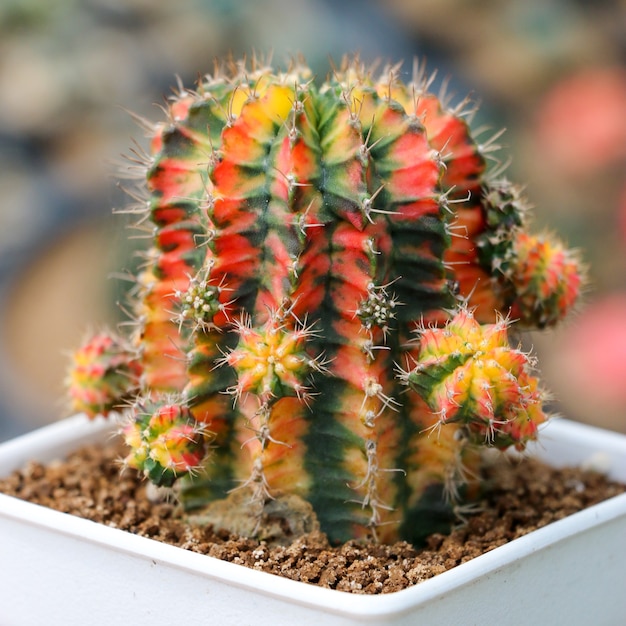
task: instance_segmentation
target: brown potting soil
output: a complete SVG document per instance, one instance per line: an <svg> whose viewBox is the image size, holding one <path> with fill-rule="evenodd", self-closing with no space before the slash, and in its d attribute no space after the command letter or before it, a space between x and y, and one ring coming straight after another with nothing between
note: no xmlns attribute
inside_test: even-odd
<svg viewBox="0 0 626 626"><path fill-rule="evenodd" d="M74 453L66 461L47 464L31 463L0 482L0 492L182 548L285 577L347 592L372 594L394 592L423 581L547 524L626 491L626 486L611 482L598 473L576 469L555 469L533 460L512 461L504 458L486 469L492 486L480 504L480 511L467 516L465 523L448 535L430 535L425 548L418 549L405 542L385 545L350 542L336 547L330 545L322 533L314 532L297 539L289 546L269 546L263 542L239 537L207 527L191 527L180 518L176 504L150 502L146 496L146 484L131 470L120 475L118 448L112 445L108 447L87 446Z"/></svg>

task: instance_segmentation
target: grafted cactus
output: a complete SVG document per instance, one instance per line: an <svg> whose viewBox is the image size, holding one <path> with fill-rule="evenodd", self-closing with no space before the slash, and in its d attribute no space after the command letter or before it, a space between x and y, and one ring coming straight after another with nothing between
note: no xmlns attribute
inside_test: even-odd
<svg viewBox="0 0 626 626"><path fill-rule="evenodd" d="M126 461L157 483L169 485L181 477L180 496L191 508L246 492L253 514L261 516L267 503L296 498L309 503L332 541L372 535L386 542L402 537L415 541L450 519L448 514L467 494L468 476L475 476L481 447L524 448L545 418L541 391L528 356L508 345L507 328L518 320L526 326L543 326L560 320L576 299L581 274L576 259L559 244L527 235L525 202L515 185L486 171L486 154L494 147L473 138L462 106L452 109L428 91L428 82L417 67L410 83L401 83L399 68L386 68L378 75L350 59L325 82L316 84L306 66L297 64L280 74L261 64L233 63L200 80L195 91L180 90L170 101L167 121L152 127L151 155L146 159L147 214L154 227L154 242L138 280L137 325L128 354L138 354L142 373L138 384L130 378L121 396L136 395L135 413L125 431L131 450Z"/></svg>

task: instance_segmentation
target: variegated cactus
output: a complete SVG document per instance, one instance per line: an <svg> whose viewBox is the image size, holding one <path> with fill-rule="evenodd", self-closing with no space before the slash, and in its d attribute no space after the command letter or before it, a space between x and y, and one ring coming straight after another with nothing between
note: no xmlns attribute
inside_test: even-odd
<svg viewBox="0 0 626 626"><path fill-rule="evenodd" d="M528 355L509 346L507 330L514 322L535 328L558 322L575 302L581 278L578 260L556 241L527 235L525 202L516 186L486 168L486 156L495 146L472 137L464 105L455 108L428 92L429 84L417 66L410 83L401 82L399 68L388 67L378 75L351 59L319 85L305 65L296 64L281 74L261 64L232 63L201 80L194 91L180 90L170 101L167 121L150 127L151 148L146 160L146 201L139 210L153 225L154 241L138 280L137 325L127 355L142 368L139 380L129 377L119 397L135 394L134 414L124 432L131 450L126 461L157 483L169 485L181 477L180 497L192 507L245 492L256 516L268 502L294 497L311 504L322 529L335 541L372 535L386 542L402 537L415 541L436 528L468 491L462 487L475 472L481 447L524 448L545 418L542 393ZM72 376L73 387L87 384L82 377Z"/></svg>

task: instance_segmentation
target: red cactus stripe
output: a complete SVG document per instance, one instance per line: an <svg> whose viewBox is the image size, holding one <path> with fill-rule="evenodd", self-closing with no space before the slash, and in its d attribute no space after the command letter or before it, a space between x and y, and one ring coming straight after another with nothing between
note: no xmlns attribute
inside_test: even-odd
<svg viewBox="0 0 626 626"><path fill-rule="evenodd" d="M434 150L438 151L445 166L443 174L442 185L445 190L453 190L452 197L461 198L466 197L469 190L475 192L480 189L480 182L486 167L486 163L470 133L467 123L457 114L444 108L439 98L426 91L427 81L422 80L404 85L392 75L377 84L377 90L381 98L390 93L391 98L399 102L408 114L417 117L424 126L429 144Z"/></svg>
<svg viewBox="0 0 626 626"><path fill-rule="evenodd" d="M207 224L198 205L194 200L202 197L209 183L206 171L211 144L205 137L185 127L184 118L194 101L194 97L188 96L177 104L172 116L175 125L160 128L153 142L153 150L160 150L147 177L147 187L152 192L151 217L157 227L150 263L140 283L144 296L138 315L142 325L140 336L143 351L145 385L155 390L169 391L182 390L186 384L185 343L173 318L176 313L175 292L186 290L191 275L195 274L202 263L204 256L198 247L198 237L206 234Z"/></svg>
<svg viewBox="0 0 626 626"><path fill-rule="evenodd" d="M270 85L262 97L251 101L242 109L240 117L223 133L222 158L213 173L216 195L212 216L218 234L215 241L216 264L211 273L215 281L227 284L229 291L224 294L222 302L234 301L234 311L248 306L255 307L262 277L267 277L268 271L263 269L264 258L269 258L272 265L270 275L277 272L284 277L288 275L290 260L284 249L294 237L289 217L290 209L279 183L272 184L272 176L280 177L285 166L279 158L284 156L282 134L277 141L276 136L292 108L295 95L293 90L282 85ZM274 284L283 287L274 297L279 300L285 295L282 277ZM262 317L268 315L265 306L256 307L256 314ZM269 157L274 162L268 178L266 161ZM272 229L278 230L267 242L266 234ZM272 192L282 193L283 197L273 198ZM276 164L276 151L279 159Z"/></svg>
<svg viewBox="0 0 626 626"><path fill-rule="evenodd" d="M400 320L418 320L431 309L449 306L450 297L446 274L441 263L441 256L448 242L442 211L437 195L440 167L427 141L421 124L391 103L382 102L379 106L373 124L367 131L371 142L370 187L380 185L376 204L383 212L388 225L390 262L383 275L382 284L398 282L393 288L402 304L397 313ZM414 276L418 271L421 280L413 282L398 280L403 277Z"/></svg>
<svg viewBox="0 0 626 626"><path fill-rule="evenodd" d="M504 310L505 303L500 294L494 292L490 277L480 262L477 240L489 229L481 204L482 188L486 171L486 162L465 121L455 113L444 108L439 98L424 91L424 83L417 82L406 86L393 81L392 96L423 123L431 149L437 150L444 166L441 188L447 199L449 209L454 214L450 218L452 240L444 256L452 280L456 283L459 296L465 299L469 305L476 308L480 320L494 321L494 312ZM378 84L379 94L389 90L388 81Z"/></svg>

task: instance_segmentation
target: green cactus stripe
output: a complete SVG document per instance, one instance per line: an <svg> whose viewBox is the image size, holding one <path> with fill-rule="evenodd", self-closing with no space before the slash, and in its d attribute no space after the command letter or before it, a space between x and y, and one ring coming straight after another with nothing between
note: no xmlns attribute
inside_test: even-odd
<svg viewBox="0 0 626 626"><path fill-rule="evenodd" d="M445 165L442 180L442 187L453 198L466 198L469 190L475 201L479 194L481 183L486 167L486 162L471 134L468 124L459 113L446 110L438 97L425 91L425 83L413 82L403 85L394 75L377 84L376 89L381 96L389 92L391 83L392 97L403 106L407 114L416 116L424 126L429 145L439 153L439 157Z"/></svg>
<svg viewBox="0 0 626 626"><path fill-rule="evenodd" d="M366 187L361 156L363 141L358 123L348 105L331 90L318 95L315 101L318 114L317 125L321 154L321 170L320 190L324 198L323 209L319 217L326 223L335 217L347 220L360 230L365 225L365 217L362 210L363 202L366 198Z"/></svg>
<svg viewBox="0 0 626 626"><path fill-rule="evenodd" d="M288 215L289 207L278 198L271 197L281 173L276 172L273 179L265 174L266 169L270 172L276 171L272 160L281 149L284 141L275 139L285 121L274 114L273 101L282 96L283 115L287 115L290 106L289 93L283 86L270 86L264 96L246 103L235 123L224 129L224 142L220 147L223 157L212 173L216 198L211 216L217 234L211 244L211 258L217 261L210 274L212 284L223 284L225 288L220 296L223 305L233 303L228 311L215 316L213 320L218 328L226 329L233 320L239 318L242 310L253 310L264 280L272 280L275 272L282 276L287 274L288 261L283 250L272 250L269 241L279 248L283 237L291 238L289 245L297 241L288 225L292 220ZM236 375L228 366L216 367L216 362L238 342L233 333L200 332L191 363L192 381L187 392L194 404L201 405L214 394L222 393L236 382ZM278 301L289 292L283 290L274 296ZM278 207L282 208L282 215L273 215L270 206L274 212ZM279 232L274 238L267 234L273 229ZM265 290L269 292L276 284L270 283ZM254 129L255 137L250 137L249 126ZM261 314L267 316L267 309L262 307ZM282 270L277 262L278 258L282 260Z"/></svg>
<svg viewBox="0 0 626 626"><path fill-rule="evenodd" d="M318 514L322 527L334 540L341 541L348 537L362 534L367 523L368 511L358 502L359 494L350 486L360 483L359 479L348 465L347 460L349 453L356 452L360 461L364 462L363 440L352 429L353 416L342 414L342 398L344 403L348 389L345 381L330 377L316 383L316 387L326 398L325 402L318 401L314 407L314 416L306 441L308 449L315 452L305 456L305 467L313 479L308 498ZM357 526L361 529L357 533Z"/></svg>
<svg viewBox="0 0 626 626"><path fill-rule="evenodd" d="M307 450L304 465L311 477L309 499L314 505L323 528L334 537L362 534L370 515L369 506L364 506L368 461L365 450L366 437L375 438L375 433L367 433L362 424L362 412L355 405L363 406L366 400L363 385L368 378L378 379L361 347L366 339L361 322L355 315L360 302L367 297L367 289L373 278L368 245L373 229L367 222L363 213L363 204L367 196L365 168L362 150L363 140L359 127L347 103L332 90L310 99L316 105L315 114L308 108L309 119L317 125L307 130L304 141L308 147L317 138L317 147L308 150L308 164L317 158L317 166L310 168L307 183L315 185L322 199L311 206L313 222L325 225L307 230L307 240L301 263L303 269L294 294L295 311L315 311L317 335L310 339L310 349L315 356L323 351L329 362L330 373L316 375L313 388L319 395L312 398L310 427L305 436ZM316 443L319 437L334 442L322 450ZM346 358L353 367L344 367Z"/></svg>
<svg viewBox="0 0 626 626"><path fill-rule="evenodd" d="M384 386L386 382L375 362L370 363L363 345L367 339L360 321L354 314L359 302L367 297L367 285L372 279L363 269L365 253L355 254L350 248L342 249L336 243L331 250L329 272L334 278L328 281L328 290L319 311L321 332L324 337L325 355L329 360L330 376L315 378L314 390L321 395L313 398L311 429L307 436L308 449L313 451L305 460L314 480L309 497L315 508L323 528L333 537L346 537L355 534L356 524L365 529L370 507L364 506L367 487L365 483L370 465L377 460L377 455L368 460L366 445L368 440L377 442L377 428L364 426L365 414L369 410L378 415L382 407L377 397L367 398L367 384ZM338 500L343 500L342 507L349 510L337 518ZM356 231L352 225L343 223L336 229L341 235L341 229ZM333 446L320 446L318 440L332 438ZM360 291L354 284L361 284Z"/></svg>
<svg viewBox="0 0 626 626"><path fill-rule="evenodd" d="M243 107L237 120L224 130L221 148L222 157L212 173L216 198L211 216L217 234L211 245L217 261L211 272L211 281L225 285L223 303L232 302L231 310L213 319L219 325L227 326L244 311L254 312L249 322L256 326L265 322L291 297L294 268L302 245L298 224L299 205L293 192L293 144L288 135L287 119L291 114L293 127L306 122L304 115L296 119L292 110L296 97L294 89L271 83L261 97L250 99ZM263 471L263 481L279 493L286 483L303 485L307 480L298 478L297 450L304 447L301 439L304 405L286 398L271 403L268 442L262 446L253 436L255 429L261 428L256 412L258 405L238 402L220 419L227 426L231 440L226 447L235 453L228 459L220 458L221 466L230 461L231 467L237 467L239 479L244 481L254 473L254 459L260 460ZM193 354L190 371L193 377L187 391L198 411L208 415L215 412L214 396L234 387L238 379L229 365L215 368L219 358L217 350L223 355L233 349L228 336L236 343L233 333L209 337L205 333ZM241 433L232 427L236 421L249 424ZM238 452L232 441L243 438ZM285 463L285 448L292 450Z"/></svg>
<svg viewBox="0 0 626 626"><path fill-rule="evenodd" d="M330 362L330 376L317 375L314 386L321 400L313 402L311 428L307 435L308 449L316 452L306 457L306 465L313 477L309 498L316 510L324 529L333 537L347 537L364 533L373 515L380 515L376 502L372 501L379 489L393 499L392 473L374 472L378 469L393 469L382 465L389 462L388 455L381 456L378 449L380 424L384 422L381 412L387 414L376 395L368 397L366 386L380 385L381 391L389 385L384 373L388 370L369 357L364 345L368 338L361 321L355 314L361 303L368 298L368 286L376 281L376 270L371 251L372 244L382 235L380 227L368 223L365 201L370 199L367 189L362 133L347 103L332 89L321 96L318 132L320 139L320 160L324 183L320 187L323 199L320 221L327 222L330 212L345 220L316 230L314 239L303 255L303 270L296 294L297 307L318 312L321 339L320 344ZM374 407L373 414L378 414L379 425L364 426L365 414ZM319 446L321 440L332 441L332 445ZM339 144L342 162L337 166ZM334 114L328 114L329 102Z"/></svg>
<svg viewBox="0 0 626 626"><path fill-rule="evenodd" d="M382 103L378 108L374 122L368 131L371 144L371 185L378 185L381 190L376 200L386 218L391 241L389 267L385 280L395 292L403 306L398 307L397 314L402 322L418 321L426 311L451 306L452 302L442 261L444 251L449 244L444 214L437 198L440 169L426 140L424 129L416 118L407 116L397 103ZM410 276L416 280L398 280Z"/></svg>

